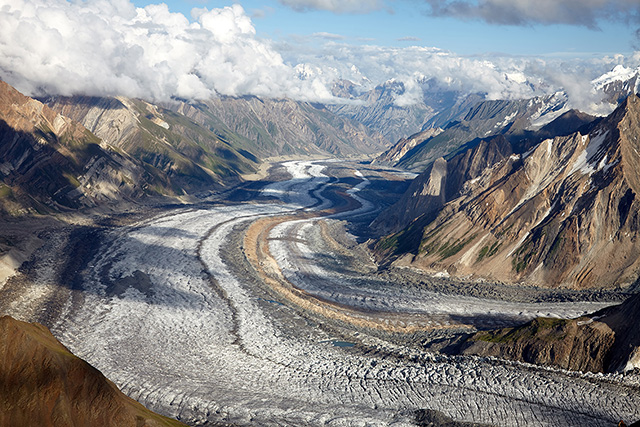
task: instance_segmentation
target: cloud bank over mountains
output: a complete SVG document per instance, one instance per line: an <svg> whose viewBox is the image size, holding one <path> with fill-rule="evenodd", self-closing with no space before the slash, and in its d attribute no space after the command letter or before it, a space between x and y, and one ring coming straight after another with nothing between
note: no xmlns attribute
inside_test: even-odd
<svg viewBox="0 0 640 427"><path fill-rule="evenodd" d="M313 79L299 81L295 68L287 65L267 41L257 39L251 20L239 5L210 10L194 9L194 22L190 22L184 15L170 12L165 4L136 8L127 0L91 0L80 2L69 2L65 0L0 0L0 77L32 95L55 94L69 95L76 94L107 95L119 94L156 100L164 100L174 97L194 99L211 97L217 94L233 96L249 95L320 100L332 98L324 84Z"/></svg>
<svg viewBox="0 0 640 427"><path fill-rule="evenodd" d="M231 96L249 95L331 103L340 101L331 96L331 88L338 79L349 79L365 90L391 79L404 82L405 92L396 99L396 105L404 106L419 102L423 96L424 83L462 91L486 93L489 99L525 98L566 88L578 109L598 102L598 94L589 91L589 80L617 65L639 59L619 57L594 59L568 64L562 61L509 57L464 57L440 49L411 46L400 48L348 44L335 34L318 32L313 38L325 40L319 48L297 45L276 44L258 37L250 17L239 4L217 9L193 9L191 20L179 13L173 13L163 4L137 8L128 0L0 0L0 77L28 95L88 95L99 96L122 95L162 102L173 98L204 99L222 95ZM356 7L373 9L383 6L378 0L355 1L307 0L291 2L294 8L312 8L344 12ZM457 2L430 1L439 4L441 13L454 13ZM482 0L475 7L490 3L496 4L506 0ZM508 1L509 5L528 5L526 0ZM601 0L584 0L593 3L608 3ZM543 6L548 0L539 0Z"/></svg>

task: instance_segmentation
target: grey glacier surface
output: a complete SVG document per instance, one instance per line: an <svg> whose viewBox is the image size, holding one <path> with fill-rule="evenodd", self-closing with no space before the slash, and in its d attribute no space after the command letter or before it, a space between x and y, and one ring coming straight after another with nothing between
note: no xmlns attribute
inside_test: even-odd
<svg viewBox="0 0 640 427"><path fill-rule="evenodd" d="M282 203L266 202L240 203L175 209L137 224L115 230L101 248L84 279L82 293L72 293L52 329L57 337L72 351L96 367L132 397L156 411L194 425L224 423L255 425L414 426L416 409L436 409L456 420L501 425L560 426L612 426L619 420L640 420L640 391L634 376L572 373L491 359L434 355L346 327L345 335L339 338L316 318L281 300L254 275L241 250L242 232L254 220L304 209L313 211L333 205L320 191L330 183L326 163L293 161L282 165L292 178L266 186L261 195L277 197ZM452 315L527 320L538 315L575 316L604 307L604 303L519 303L443 294L427 290L389 287L324 266L320 259L325 248L315 218L286 221L269 232L269 247L284 275L297 287L323 299L369 311L383 310L436 326L448 323ZM367 178L354 167L352 176L360 182L349 193L360 202L355 211L337 214L327 222L365 213L374 207L357 194L367 185Z"/></svg>

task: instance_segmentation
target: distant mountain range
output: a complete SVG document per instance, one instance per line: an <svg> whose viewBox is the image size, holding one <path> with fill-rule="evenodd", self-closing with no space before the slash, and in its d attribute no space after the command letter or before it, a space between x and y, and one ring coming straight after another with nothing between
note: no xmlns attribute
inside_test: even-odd
<svg viewBox="0 0 640 427"><path fill-rule="evenodd" d="M0 211L13 216L34 213L45 213L138 200L144 196L178 196L224 188L241 182L241 174L254 171L257 164L264 159L282 155L331 157L368 155L384 150L388 145L381 135L352 120L337 116L322 106L285 100L262 100L255 98L226 98L197 103L175 102L163 106L136 99L80 97L53 97L37 100L25 96L4 82L0 82L0 171L3 175L0 190Z"/></svg>
<svg viewBox="0 0 640 427"><path fill-rule="evenodd" d="M344 104L327 105L328 109L337 114L355 120L380 133L391 143L415 133L420 130L444 125L454 117L485 98L480 94L465 94L436 84L432 79L421 82L419 90L423 95L417 99L412 94L408 100L403 99L409 95L404 83L395 80L391 80L377 86L371 90L359 93L353 83L343 80L336 82L333 89L333 95L351 101Z"/></svg>
<svg viewBox="0 0 640 427"><path fill-rule="evenodd" d="M390 81L364 93L358 93L352 82L340 81L334 89L334 94L359 103L327 107L338 113L353 118L382 133L392 142L398 141L389 150L378 157L376 162L421 172L440 156L452 156L460 149L481 139L500 134L523 139L571 109L568 96L563 92L528 99L488 100L482 93L467 93L446 89L430 80L421 83L423 97L410 106L406 106L401 102L407 91L402 82ZM610 112L631 93L637 93L640 83L639 70L618 66L613 70L592 81L592 92L603 94L602 105L610 105Z"/></svg>
<svg viewBox="0 0 640 427"><path fill-rule="evenodd" d="M437 158L454 154L466 145L470 145L484 138L501 134L506 135L513 139L524 139L535 130L567 111L566 106L567 99L562 93L550 96L521 100L510 100L482 101L469 108L465 115L447 123L444 128L436 133L427 128L419 133L399 142L374 161L381 163L390 162L395 166L416 171L422 171ZM399 158L388 154L399 151L405 152ZM412 148L405 148L409 142Z"/></svg>

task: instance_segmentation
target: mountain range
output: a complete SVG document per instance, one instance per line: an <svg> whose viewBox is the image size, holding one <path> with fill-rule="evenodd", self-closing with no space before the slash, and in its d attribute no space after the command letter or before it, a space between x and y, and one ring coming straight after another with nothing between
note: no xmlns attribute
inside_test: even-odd
<svg viewBox="0 0 640 427"><path fill-rule="evenodd" d="M57 113L40 102L22 95L4 82L0 82L0 171L2 175L2 185L0 189L0 210L13 216L31 213L46 213L89 206L115 199L137 198L149 191L149 186L153 179L152 175L141 166L139 162L126 154L102 143L98 138L81 125Z"/></svg>
<svg viewBox="0 0 640 427"><path fill-rule="evenodd" d="M436 85L427 85L423 87L424 99L421 105L429 105L428 114L423 121L422 127L413 133L407 132L386 152L376 158L374 162L390 165L421 172L439 157L451 157L482 139L501 134L505 135L511 142L518 141L525 143L543 127L563 114L572 109L568 95L562 91L550 95L538 96L528 99L506 99L490 100L482 93L467 93L441 89ZM640 82L638 69L631 69L620 65L591 82L591 92L602 94L600 109L605 108L610 112L629 95L638 92ZM369 100L358 108L371 114L380 109L379 105ZM356 117L364 123L375 125L376 120L359 113ZM395 108L397 114L405 110ZM339 110L344 114L346 110Z"/></svg>
<svg viewBox="0 0 640 427"><path fill-rule="evenodd" d="M333 89L333 94L337 97L349 101L341 104L326 105L329 110L339 115L355 120L380 133L390 142L394 142L425 129L442 126L458 115L465 111L484 98L481 94L468 94L440 85L433 78L419 82L421 98L411 94L403 82L395 80L390 80L378 85L370 90L359 92L357 86L350 81L342 80L335 83Z"/></svg>
<svg viewBox="0 0 640 427"><path fill-rule="evenodd" d="M370 226L382 236L371 244L379 262L462 278L551 287L590 288L629 288L640 276L640 243L637 238L640 223L640 98L633 93L638 90L638 74L619 68L593 82L619 107L602 119L570 109L565 93L523 100L488 100L481 94L464 94L423 83L429 89L416 105L397 101L408 92L402 83L391 81L361 94L347 81L337 82L333 93L350 102L332 106L285 100L224 97L201 101L174 100L160 104L122 97L51 97L34 100L0 81L0 215L3 219L107 207L116 211L121 203L137 203L157 196L164 200L230 187L242 182L242 174L254 171L261 161L287 156L375 158L375 162L421 172L398 202L382 213ZM69 419L75 424L172 425L172 421L154 415L124 396L98 372L69 353L42 327L3 318L0 322L4 388L17 402L3 402L12 408L37 407L42 412L0 410L0 424L23 424L29 416L43 426ZM508 358L581 370L616 371L637 368L640 343L627 326L637 318L637 297L621 305L581 319L563 321L538 319L520 327L475 334L465 345L463 353ZM73 406L68 395L88 397L89 403ZM48 382L43 394L33 385ZM16 383L25 385L14 394Z"/></svg>
<svg viewBox="0 0 640 427"><path fill-rule="evenodd" d="M177 101L162 106L137 99L82 97L50 97L38 100L24 96L5 82L0 82L0 171L3 177L0 189L0 208L4 214L13 216L108 205L125 201L136 202L147 196L165 196L174 197L225 188L241 183L241 174L253 172L263 159L289 155L325 157L366 155L381 151L388 146L381 135L352 120L335 115L322 106L286 100L262 100L253 97L216 99L197 103Z"/></svg>
<svg viewBox="0 0 640 427"><path fill-rule="evenodd" d="M546 139L520 155L503 136L483 141L448 161L440 157L415 181L401 201L389 210L405 215L396 221L402 229L379 241L376 246L378 254L389 262L412 265L432 272L445 271L454 276L475 277L505 282L581 288L628 286L636 280L640 272L639 247L637 233L640 222L637 197L640 183L639 169L640 101L636 95L631 95L608 117L569 135ZM384 214L378 222L381 228L395 221Z"/></svg>

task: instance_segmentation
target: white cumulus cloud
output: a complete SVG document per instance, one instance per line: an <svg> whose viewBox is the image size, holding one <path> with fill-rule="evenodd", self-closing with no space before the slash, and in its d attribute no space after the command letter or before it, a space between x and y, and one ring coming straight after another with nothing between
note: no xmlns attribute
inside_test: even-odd
<svg viewBox="0 0 640 427"><path fill-rule="evenodd" d="M251 95L268 98L291 98L297 100L331 103L337 101L328 89L339 79L350 80L365 90L392 79L403 83L405 90L396 100L396 105L406 106L422 101L425 82L465 93L483 93L490 99L518 99L566 89L575 106L596 105L601 95L590 90L590 80L620 64L637 67L640 57L625 58L621 56L572 62L512 57L465 57L435 48L415 46L400 48L369 45L351 45L340 41L342 36L330 33L315 33L313 39L326 41L320 46L285 42L278 44L258 38L250 17L240 5L213 9L193 9L191 21L180 13L171 13L165 4L137 8L128 0L0 0L0 77L28 95L87 95L104 96L123 95L161 102L171 98L204 99L221 95L236 96ZM342 6L366 8L378 3L342 1ZM513 0L513 4L527 5L530 0ZM504 0L480 0L478 4L499 2ZM538 0L543 7L547 0ZM593 2L606 0L583 0Z"/></svg>
<svg viewBox="0 0 640 427"><path fill-rule="evenodd" d="M210 10L194 8L193 23L180 13L171 13L165 3L136 9L129 0L87 0L83 1L51 0L0 0L0 77L27 94L36 95L52 94L121 95L157 100L179 97L192 99L207 98L220 94L232 96L251 95L270 97L288 97L301 100L329 100L331 96L324 83L312 79L298 80L295 68L286 64L269 42L257 38L251 20L239 5Z"/></svg>

